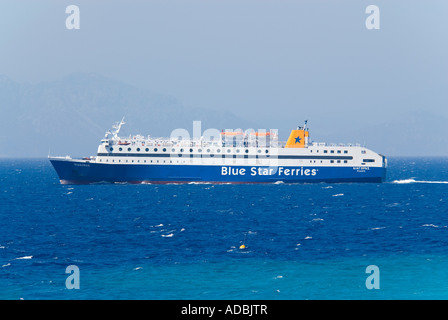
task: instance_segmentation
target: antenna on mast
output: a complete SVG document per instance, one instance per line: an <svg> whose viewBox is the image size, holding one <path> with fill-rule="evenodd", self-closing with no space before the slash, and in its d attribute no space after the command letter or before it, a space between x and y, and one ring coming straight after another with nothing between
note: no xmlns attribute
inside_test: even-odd
<svg viewBox="0 0 448 320"><path fill-rule="evenodd" d="M125 124L124 120L124 116L121 121L119 122L121 123L115 123L117 124L113 125L113 129L114 129L116 130L112 132L114 138L117 138L118 136L118 134L122 126L123 125Z"/></svg>

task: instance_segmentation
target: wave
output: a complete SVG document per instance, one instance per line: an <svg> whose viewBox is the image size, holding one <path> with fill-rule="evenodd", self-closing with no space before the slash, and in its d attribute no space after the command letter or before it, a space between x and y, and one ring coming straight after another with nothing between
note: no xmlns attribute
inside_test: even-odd
<svg viewBox="0 0 448 320"><path fill-rule="evenodd" d="M160 235L163 237L172 237L175 235L172 233L164 235Z"/></svg>
<svg viewBox="0 0 448 320"><path fill-rule="evenodd" d="M213 184L210 182L204 182L198 181L194 181L192 182L188 182L189 185L202 185Z"/></svg>
<svg viewBox="0 0 448 320"><path fill-rule="evenodd" d="M448 181L435 181L421 180L417 180L410 178L412 179L408 179L396 180L392 181L392 183L397 184L403 184L418 183L422 183L439 184L448 184Z"/></svg>
<svg viewBox="0 0 448 320"><path fill-rule="evenodd" d="M441 228L445 228L448 226L442 226L431 224L423 224L422 227L426 227Z"/></svg>
<svg viewBox="0 0 448 320"><path fill-rule="evenodd" d="M375 227L373 228L368 229L370 230L379 230L387 228L385 227Z"/></svg>
<svg viewBox="0 0 448 320"><path fill-rule="evenodd" d="M24 257L20 257L13 259L16 260L22 260L31 259L34 257L32 256L22 256Z"/></svg>

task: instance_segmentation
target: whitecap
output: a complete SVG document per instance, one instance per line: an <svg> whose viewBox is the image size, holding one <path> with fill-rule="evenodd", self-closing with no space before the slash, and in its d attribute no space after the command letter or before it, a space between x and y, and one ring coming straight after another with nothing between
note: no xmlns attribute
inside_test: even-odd
<svg viewBox="0 0 448 320"><path fill-rule="evenodd" d="M448 226L440 226L432 224L424 224L421 226L426 227L440 228L441 227L445 228Z"/></svg>
<svg viewBox="0 0 448 320"><path fill-rule="evenodd" d="M393 203L389 204L386 204L387 207L396 207L402 205L399 203Z"/></svg>
<svg viewBox="0 0 448 320"><path fill-rule="evenodd" d="M198 185L207 184L211 184L211 182L207 182L193 181L194 182L190 182L187 184L194 185Z"/></svg>
<svg viewBox="0 0 448 320"><path fill-rule="evenodd" d="M414 183L417 181L413 179L404 179L402 180L395 180L391 183L399 184L403 184Z"/></svg>
<svg viewBox="0 0 448 320"><path fill-rule="evenodd" d="M163 237L173 237L174 235L175 234L171 233L166 235L160 235Z"/></svg>
<svg viewBox="0 0 448 320"><path fill-rule="evenodd" d="M402 184L419 183L437 184L448 184L448 181L440 181L422 180L416 180L412 178L409 179L395 180L391 182L395 184Z"/></svg>
<svg viewBox="0 0 448 320"><path fill-rule="evenodd" d="M304 238L305 240L312 239L312 237L310 236L308 236Z"/></svg>
<svg viewBox="0 0 448 320"><path fill-rule="evenodd" d="M34 257L32 256L22 256L24 257L19 257L14 259L14 260L18 260L31 259Z"/></svg>
<svg viewBox="0 0 448 320"><path fill-rule="evenodd" d="M345 195L342 193L338 194L331 195L334 197L343 196Z"/></svg>

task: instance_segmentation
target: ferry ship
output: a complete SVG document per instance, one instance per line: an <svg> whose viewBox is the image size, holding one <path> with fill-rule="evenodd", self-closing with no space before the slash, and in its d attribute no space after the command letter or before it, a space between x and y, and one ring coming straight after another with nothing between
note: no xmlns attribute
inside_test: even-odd
<svg viewBox="0 0 448 320"><path fill-rule="evenodd" d="M161 138L146 137L139 135L124 138L119 136L120 129L126 123L122 120L114 125L112 130L107 131L98 148L96 156L75 159L70 157L48 157L59 176L61 184L118 183L280 183L305 183L324 182L329 183L352 182L368 182L379 183L385 180L387 162L386 157L357 144L330 144L311 141L306 120L304 125L292 130L286 143L278 141L278 134L276 130L241 131L223 130L208 140L203 136L186 139L181 137Z"/></svg>

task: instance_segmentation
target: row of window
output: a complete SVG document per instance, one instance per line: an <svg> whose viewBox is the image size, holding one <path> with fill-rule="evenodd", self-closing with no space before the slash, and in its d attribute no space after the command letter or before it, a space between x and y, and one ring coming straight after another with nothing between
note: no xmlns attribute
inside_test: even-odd
<svg viewBox="0 0 448 320"><path fill-rule="evenodd" d="M325 154L329 153L334 154L334 153L341 154L342 152L343 151L344 154L348 154L348 150L328 150L323 150L324 155ZM159 151L158 147L153 149L154 153ZM110 152L114 151L114 147L109 147ZM127 150L128 152L132 151L132 147L128 147ZM123 151L123 147L119 147L117 151ZM170 152L176 152L176 148L172 148ZM142 148L137 148L135 150L140 153L141 149ZM167 152L167 148L163 148L162 150L163 152ZM145 148L146 153L147 152L151 151L150 150L149 148ZM221 149L216 149L216 152L219 153L221 152ZM228 154L229 153L233 152L232 151L231 149L227 149ZM240 153L240 149L236 149L236 153ZM245 149L245 153L249 153L249 149ZM258 149L258 153L262 153L262 149ZM183 152L185 151L182 147L179 152ZM190 153L194 151L191 147L189 150ZM202 149L200 149L196 150L200 153L202 152ZM207 149L206 151L210 153L212 149ZM265 152L266 154L270 152L266 148ZM315 150L317 154L318 152L319 154L319 150ZM314 152L311 148L310 153ZM363 154L365 154L365 151L362 151Z"/></svg>
<svg viewBox="0 0 448 320"><path fill-rule="evenodd" d="M330 160L330 163L338 163L342 163L341 160ZM159 163L159 160L148 160L148 163ZM132 162L130 163L134 163L134 160L129 160L125 159L127 160L123 160L123 162L127 163ZM167 160L160 160L160 163L168 163ZM316 163L316 160L310 160L310 163ZM374 160L372 161L365 161L366 159L362 160L365 162L374 162ZM147 163L147 160L142 160L142 163ZM343 163L348 163L348 161L347 160L343 160ZM140 163L140 160L136 160L135 159L136 163ZM103 162L103 159L99 159L99 162ZM105 159L105 162L109 162L109 159ZM173 163L173 160L169 160L169 163ZM121 163L121 159L117 159L119 160L117 162ZM115 159L112 159L111 162L115 162ZM323 163L323 160L320 160L320 163ZM185 160L183 160L183 163L185 163ZM179 161L176 161L176 163L179 163ZM370 160L372 159L368 159L366 160Z"/></svg>
<svg viewBox="0 0 448 320"><path fill-rule="evenodd" d="M323 153L326 153L324 154L329 153L334 154L335 152L335 150L323 150ZM336 153L341 154L342 152L342 150L336 150ZM344 155L345 154L348 154L348 150L343 150ZM319 153L319 149L314 151L316 151L316 153ZM314 150L310 149L310 153L314 152L312 151Z"/></svg>
<svg viewBox="0 0 448 320"><path fill-rule="evenodd" d="M139 161L141 160L135 160L136 163L155 163L159 163L159 160L145 160ZM173 160L170 160L167 162L168 160L164 160L160 160L160 163L166 163L173 163ZM128 163L134 163L134 160L129 160L125 159L127 160L123 160L123 162ZM109 162L109 159L105 159L104 163L105 162ZM118 159L117 162L122 162L121 159ZM112 159L111 162L115 162L115 159ZM99 162L103 162L101 158L99 161ZM183 160L183 163L185 163L185 160ZM179 163L179 161L176 161L176 163Z"/></svg>
<svg viewBox="0 0 448 320"><path fill-rule="evenodd" d="M375 159L363 159L362 164L366 163L370 163L375 162ZM337 161L337 163L341 163L341 160L330 160L330 163L335 163L333 162ZM347 163L347 160L344 160L344 163Z"/></svg>
<svg viewBox="0 0 448 320"><path fill-rule="evenodd" d="M335 161L335 160L331 160L330 159L330 163L335 163ZM336 163L341 163L341 160L336 160L337 161ZM343 163L347 163L348 161L347 160L343 160Z"/></svg>
<svg viewBox="0 0 448 320"><path fill-rule="evenodd" d="M132 151L132 148L130 147L126 149L128 152ZM158 148L154 148L153 150L154 152L158 152L159 150ZM215 151L218 153L222 152L221 151L221 149L216 149ZM176 149L172 147L171 152L176 152ZM167 152L167 148L163 148L162 150L163 152ZM115 148L111 147L109 149L111 153L114 149ZM134 149L138 152L139 152L142 150L139 148ZM145 151L148 152L151 150L149 148L145 148ZM233 151L231 149L227 149L227 152L230 153ZM121 147L118 148L119 151L123 151L123 148ZM178 151L182 152L186 151L182 148ZM237 149L235 153L239 153L241 149ZM192 153L193 151L192 147L191 149L190 147L189 152ZM200 149L196 150L200 153L202 152L202 149ZM209 153L211 152L211 149L209 149L205 150ZM249 153L249 150L247 149L246 148L245 153ZM260 149L259 148L258 153L262 153L262 150ZM268 152L269 154L269 150L265 150L266 155Z"/></svg>

